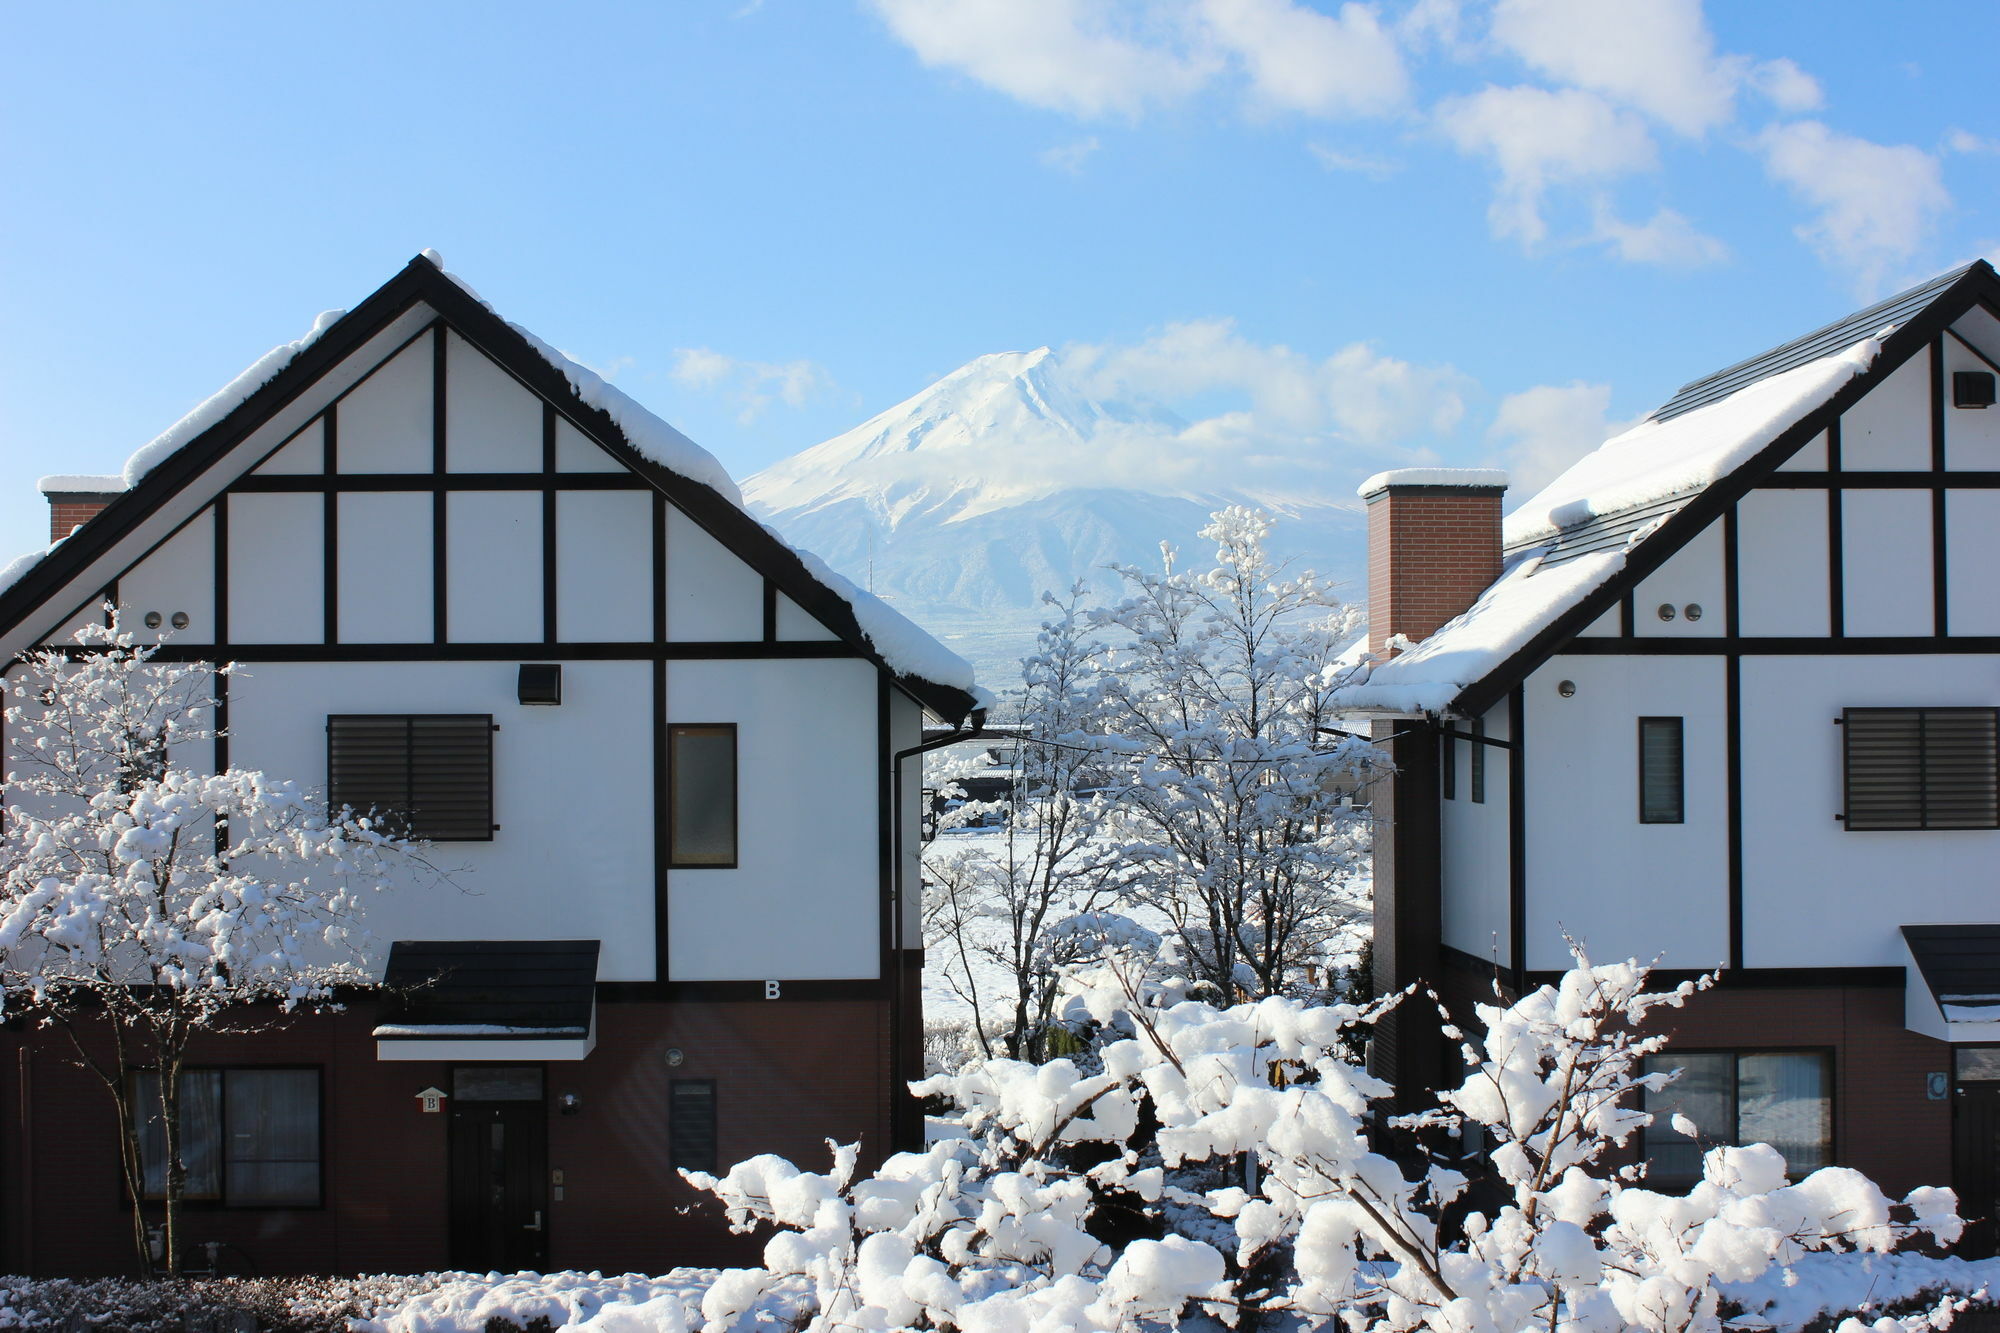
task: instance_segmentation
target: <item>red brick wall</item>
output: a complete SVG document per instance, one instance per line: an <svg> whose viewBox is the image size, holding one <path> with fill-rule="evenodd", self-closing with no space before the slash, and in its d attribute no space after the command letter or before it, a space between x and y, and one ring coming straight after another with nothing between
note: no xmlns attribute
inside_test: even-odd
<svg viewBox="0 0 2000 1333"><path fill-rule="evenodd" d="M546 1064L549 1101L576 1092L583 1104L574 1117L549 1112L549 1165L565 1174L565 1199L550 1204L550 1264L555 1268L661 1272L675 1265L743 1264L755 1258L758 1239L730 1236L713 1205L679 1212L705 1198L679 1180L668 1163L667 1086L674 1077L716 1079L720 1164L771 1151L810 1169L826 1168L825 1139L862 1142L868 1161L885 1155L889 1131L887 1004L860 1002L600 1003L597 1047L585 1061ZM371 1005L345 1013L300 1017L272 1031L203 1040L194 1063L320 1065L323 1071L325 1207L318 1209L190 1210L186 1233L192 1241L225 1240L245 1251L261 1273L420 1271L445 1265L448 1239L447 1114L422 1114L414 1095L426 1086L451 1087L448 1064L376 1060ZM0 1271L57 1276L131 1272L129 1219L121 1198L110 1097L94 1076L73 1066L60 1036L0 1034ZM681 1050L683 1064L669 1068L668 1050Z"/></svg>
<svg viewBox="0 0 2000 1333"><path fill-rule="evenodd" d="M73 530L99 513L116 496L75 493L50 493L51 517L50 542L67 538Z"/></svg>
<svg viewBox="0 0 2000 1333"><path fill-rule="evenodd" d="M1500 575L1500 531L1502 490L1493 488L1443 490L1435 487L1392 487L1369 500L1369 649L1379 655L1392 633L1420 641L1466 608Z"/></svg>

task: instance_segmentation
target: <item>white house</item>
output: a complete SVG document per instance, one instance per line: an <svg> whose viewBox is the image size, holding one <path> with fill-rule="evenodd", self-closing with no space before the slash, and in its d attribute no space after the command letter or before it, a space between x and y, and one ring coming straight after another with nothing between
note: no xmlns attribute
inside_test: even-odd
<svg viewBox="0 0 2000 1333"><path fill-rule="evenodd" d="M1840 1161L1900 1190L1921 1182L1956 1184L1972 1217L1993 1215L2000 1103L2000 724L2000 411L1993 407L2000 356L2000 279L1981 261L1688 385L1638 426L1608 442L1500 521L1502 480L1488 474L1390 473L1370 481L1372 633L1378 653L1394 633L1417 641L1347 693L1350 705L1372 709L1401 769L1379 811L1377 964L1384 985L1430 980L1464 1013L1495 979L1516 992L1566 965L1566 933L1600 960L1657 958L1671 976L1723 968L1721 983L1670 1018L1682 1081L1656 1103L1685 1110L1707 1140L1764 1139L1784 1148L1796 1169ZM1455 1061L1432 1028L1408 1016L1378 1040L1377 1061L1408 1088L1435 1084ZM1699 1148L1661 1126L1641 1148L1668 1177L1694 1171Z"/></svg>
<svg viewBox="0 0 2000 1333"><path fill-rule="evenodd" d="M646 1269L719 1257L721 1229L674 1173L770 1150L812 1160L830 1136L878 1156L922 1129L901 1081L920 1072L917 749L927 720L957 727L976 710L970 668L891 611L757 524L716 461L614 388L499 316L424 255L360 304L270 355L131 460L122 479L49 478L57 545L11 568L0 602L0 659L57 639L113 601L131 624L158 627L169 659L243 664L226 687L224 761L327 788L335 801L403 810L456 884L394 893L369 910L391 980L432 983L414 994L210 1042L199 1054L195 1243L225 1241L263 1272L474 1267ZM21 1273L116 1271L126 1264L114 1139L107 1100L45 1042L18 1032L0 1069L0 1266ZM804 801L794 780L804 755L821 771Z"/></svg>

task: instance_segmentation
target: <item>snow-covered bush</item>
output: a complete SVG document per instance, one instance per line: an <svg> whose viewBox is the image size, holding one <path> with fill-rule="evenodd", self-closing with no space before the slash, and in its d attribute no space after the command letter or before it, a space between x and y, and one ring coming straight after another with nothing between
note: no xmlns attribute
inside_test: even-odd
<svg viewBox="0 0 2000 1333"><path fill-rule="evenodd" d="M1390 1089L1342 1056L1344 1030L1374 1021L1398 996L1365 1009L1274 996L1219 1009L1135 978L1128 953L1078 982L1076 999L1105 1035L1087 1060L983 1061L916 1086L954 1100L967 1136L890 1158L872 1177L858 1175L854 1147L835 1148L831 1170L815 1173L768 1155L692 1181L719 1198L734 1226L776 1225L760 1269L738 1271L710 1296L745 1309L773 1284L808 1280L816 1301L812 1329L1112 1330L1201 1310L1232 1323L1255 1311L1385 1333L1719 1329L1724 1284L1748 1282L1814 1252L1886 1251L1918 1233L1949 1243L1960 1231L1949 1190L1919 1189L1897 1205L1853 1170L1827 1167L1793 1183L1776 1151L1762 1144L1709 1150L1702 1180L1683 1195L1645 1189L1642 1171L1610 1160L1646 1120L1636 1096L1668 1077L1639 1071L1663 1041L1639 1030L1652 1009L1683 1003L1693 987L1648 993L1643 965L1586 963L1510 1006L1481 1006L1482 1040L1465 1039L1466 1078L1433 1113L1389 1122L1376 1109ZM1094 1215L1111 1191L1150 1210L1162 1232L1114 1249L1093 1230ZM1422 1146L1458 1143L1455 1166ZM1490 1146L1474 1160L1461 1146L1475 1136ZM1905 1326L1949 1318L1944 1307ZM1474 1183L1488 1200L1469 1208Z"/></svg>

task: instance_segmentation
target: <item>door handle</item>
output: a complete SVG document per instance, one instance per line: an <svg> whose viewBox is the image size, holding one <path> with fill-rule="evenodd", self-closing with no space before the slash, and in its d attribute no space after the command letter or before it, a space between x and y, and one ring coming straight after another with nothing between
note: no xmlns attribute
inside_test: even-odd
<svg viewBox="0 0 2000 1333"><path fill-rule="evenodd" d="M542 1216L542 1210L535 1210L533 1223L525 1224L522 1229L537 1232L543 1231Z"/></svg>

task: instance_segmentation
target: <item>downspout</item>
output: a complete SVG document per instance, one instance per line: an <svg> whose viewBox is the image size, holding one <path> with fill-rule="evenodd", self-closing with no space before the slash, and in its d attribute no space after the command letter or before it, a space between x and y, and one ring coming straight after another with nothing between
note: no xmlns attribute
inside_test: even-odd
<svg viewBox="0 0 2000 1333"><path fill-rule="evenodd" d="M975 708L949 733L893 753L891 767L891 838L892 860L891 883L891 951L895 971L890 983L890 1034L892 1071L900 1067L906 1020L903 992L902 960L906 951L905 900L907 890L903 848L905 819L902 804L903 766L908 759L985 735L986 709ZM894 1151L921 1150L922 1143L891 1143ZM892 1126L896 1120L893 1109L892 1103ZM898 1084L908 1080L899 1076Z"/></svg>

